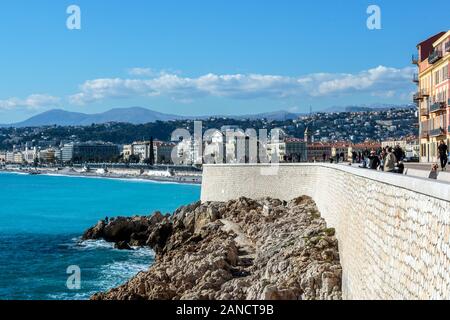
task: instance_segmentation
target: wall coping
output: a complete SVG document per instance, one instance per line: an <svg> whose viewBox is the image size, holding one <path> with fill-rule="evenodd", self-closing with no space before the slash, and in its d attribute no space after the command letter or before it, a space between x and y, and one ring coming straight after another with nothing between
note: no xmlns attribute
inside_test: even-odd
<svg viewBox="0 0 450 320"><path fill-rule="evenodd" d="M356 167L354 166L339 164L313 163L281 163L276 165L282 167L322 167L348 173L354 175L382 183L390 185L404 189L449 202L450 202L450 183L448 182L424 178L393 173L384 172ZM204 167L255 167L268 168L274 166L269 164L205 164Z"/></svg>

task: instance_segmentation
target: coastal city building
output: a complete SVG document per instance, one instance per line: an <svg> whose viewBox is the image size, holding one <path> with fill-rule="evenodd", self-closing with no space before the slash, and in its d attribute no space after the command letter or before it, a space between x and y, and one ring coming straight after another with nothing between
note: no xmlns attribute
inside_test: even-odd
<svg viewBox="0 0 450 320"><path fill-rule="evenodd" d="M67 163L72 161L73 159L73 153L74 147L73 143L69 144L64 144L62 148L61 149L61 160L63 163Z"/></svg>
<svg viewBox="0 0 450 320"><path fill-rule="evenodd" d="M308 162L312 162L323 161L324 158L326 162L327 161L331 158L333 145L329 143L317 142L313 143L308 143L307 146L307 160Z"/></svg>
<svg viewBox="0 0 450 320"><path fill-rule="evenodd" d="M136 156L139 160L140 162L144 162L145 160L150 158L150 156L152 144L150 141L141 141L139 142L134 142L132 145L132 155Z"/></svg>
<svg viewBox="0 0 450 320"><path fill-rule="evenodd" d="M418 91L414 95L413 99L417 103L420 119L420 162L438 162L438 143L441 141L449 142L450 138L449 129L449 119L450 113L449 109L450 75L449 71L450 53L450 31L439 33L422 42L417 45L418 55L413 56L412 62L418 66L418 74L414 75L413 80L418 86Z"/></svg>
<svg viewBox="0 0 450 320"><path fill-rule="evenodd" d="M331 152L331 157L335 160L338 155L340 156L342 161L347 161L350 159L352 159L352 149L350 144L344 143L339 143L332 145ZM341 157L343 154L343 158ZM324 158L320 159L323 160L323 159Z"/></svg>
<svg viewBox="0 0 450 320"><path fill-rule="evenodd" d="M23 159L25 163L30 164L34 163L37 158L38 160L38 154L36 146L35 148L31 149L26 148L24 152L22 152L23 156Z"/></svg>
<svg viewBox="0 0 450 320"><path fill-rule="evenodd" d="M283 139L284 140L268 142L266 151L268 156L272 161L275 160L279 162L306 162L308 158L307 155L307 143L301 139L288 137Z"/></svg>
<svg viewBox="0 0 450 320"><path fill-rule="evenodd" d="M43 163L55 163L56 159L55 153L56 155L55 149L51 148L47 148L49 149L40 150L39 153L38 157L40 162Z"/></svg>
<svg viewBox="0 0 450 320"><path fill-rule="evenodd" d="M174 143L168 142L159 142L155 143L155 155L156 163L159 164L173 164L172 158L172 154L173 150L176 145Z"/></svg>
<svg viewBox="0 0 450 320"><path fill-rule="evenodd" d="M13 162L19 164L20 164L24 162L24 160L23 156L21 152L15 152L13 156Z"/></svg>
<svg viewBox="0 0 450 320"><path fill-rule="evenodd" d="M15 163L15 152L13 151L9 151L7 152L6 153L6 162L9 163Z"/></svg>
<svg viewBox="0 0 450 320"><path fill-rule="evenodd" d="M124 144L122 153L124 161L129 161L130 158L133 154L133 145L131 144L127 145L125 145Z"/></svg>
<svg viewBox="0 0 450 320"><path fill-rule="evenodd" d="M62 152L62 160L65 162L83 163L86 162L108 162L112 161L120 155L119 151L118 146L110 143L94 142L88 142L86 143L77 143L64 145Z"/></svg>

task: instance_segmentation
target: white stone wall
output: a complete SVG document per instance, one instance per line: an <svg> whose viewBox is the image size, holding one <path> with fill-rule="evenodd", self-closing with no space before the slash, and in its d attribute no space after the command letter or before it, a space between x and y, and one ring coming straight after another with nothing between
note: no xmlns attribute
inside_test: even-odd
<svg viewBox="0 0 450 320"><path fill-rule="evenodd" d="M343 271L343 291L345 299L450 299L450 184L431 180L374 171L341 165L319 164L281 164L276 175L267 175L267 165L209 165L204 167L202 193L202 201L225 201L243 196L251 198L271 197L287 200L303 195L310 195L316 202L318 207L329 226L336 228Z"/></svg>

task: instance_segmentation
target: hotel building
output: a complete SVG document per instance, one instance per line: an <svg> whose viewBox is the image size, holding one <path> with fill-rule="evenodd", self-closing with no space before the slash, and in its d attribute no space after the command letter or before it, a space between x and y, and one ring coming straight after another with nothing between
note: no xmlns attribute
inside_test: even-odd
<svg viewBox="0 0 450 320"><path fill-rule="evenodd" d="M443 140L448 144L450 140L449 127L449 123L450 110L449 106L450 78L449 68L450 54L450 31L439 33L422 42L417 45L418 55L413 55L412 62L418 66L418 74L413 75L413 81L417 83L418 89L413 98L418 107L420 126L419 138L420 140L420 162L438 162L438 143Z"/></svg>

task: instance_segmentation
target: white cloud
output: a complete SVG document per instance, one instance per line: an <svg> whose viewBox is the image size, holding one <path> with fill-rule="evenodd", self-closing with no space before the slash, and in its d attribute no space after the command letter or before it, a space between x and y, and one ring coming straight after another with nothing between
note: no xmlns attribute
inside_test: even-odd
<svg viewBox="0 0 450 320"><path fill-rule="evenodd" d="M182 77L176 74L163 72L156 75L154 74L145 79L128 79L116 78L96 79L87 81L80 86L80 92L70 97L70 101L75 104L83 104L109 98L125 98L139 96L165 96L182 101L189 101L202 97L219 97L235 99L253 99L257 98L280 99L291 97L331 97L359 93L388 98L389 97L403 96L411 91L413 85L410 80L415 68L409 67L401 69L378 66L378 67L352 74L338 73L318 73L295 77L255 74L237 74L225 75L207 74L196 78ZM134 68L134 75L144 75L152 70L143 68Z"/></svg>
<svg viewBox="0 0 450 320"><path fill-rule="evenodd" d="M26 109L40 109L45 107L54 106L58 105L60 101L60 98L45 94L33 94L23 99L14 97L4 100L0 100L0 109L8 110L21 108Z"/></svg>
<svg viewBox="0 0 450 320"><path fill-rule="evenodd" d="M135 67L137 68L132 68L128 69L128 73L133 76L146 76L150 77L155 75L155 72L150 68L145 68Z"/></svg>

